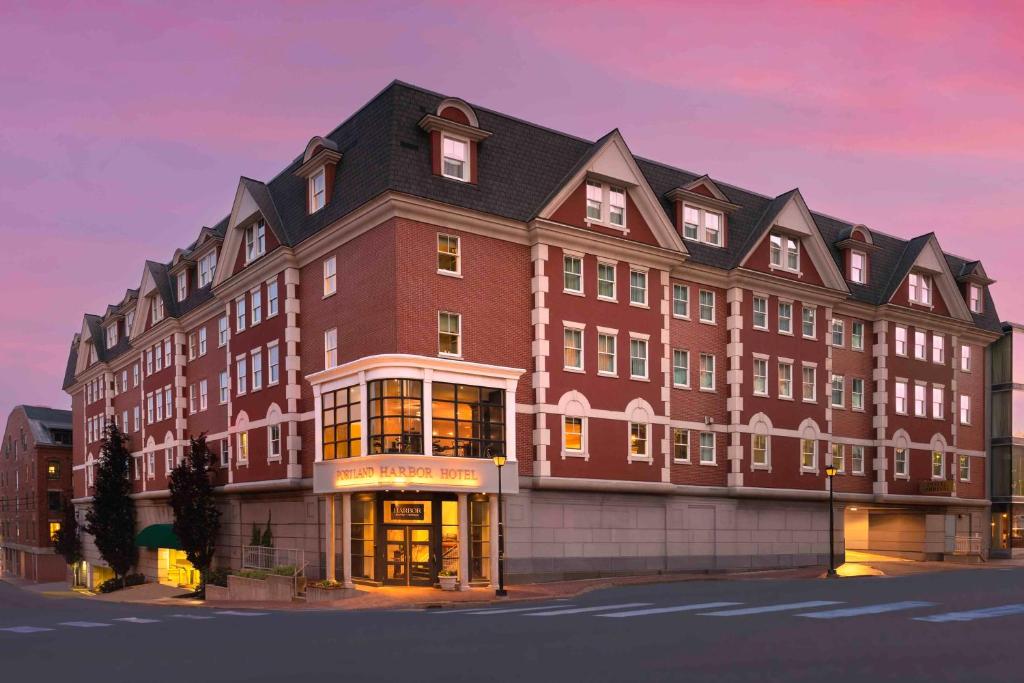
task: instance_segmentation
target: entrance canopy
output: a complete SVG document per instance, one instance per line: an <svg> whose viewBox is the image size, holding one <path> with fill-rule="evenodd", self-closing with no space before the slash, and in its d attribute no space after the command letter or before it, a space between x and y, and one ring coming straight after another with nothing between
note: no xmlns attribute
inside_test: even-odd
<svg viewBox="0 0 1024 683"><path fill-rule="evenodd" d="M183 549L180 541L174 532L172 524L154 524L148 526L138 533L136 540L136 545L140 547L145 547L151 549L164 548L180 550Z"/></svg>

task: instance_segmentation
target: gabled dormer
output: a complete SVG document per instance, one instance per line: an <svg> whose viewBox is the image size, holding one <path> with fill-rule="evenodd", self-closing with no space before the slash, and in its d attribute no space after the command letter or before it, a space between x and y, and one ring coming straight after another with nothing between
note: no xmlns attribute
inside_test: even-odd
<svg viewBox="0 0 1024 683"><path fill-rule="evenodd" d="M870 282L871 274L870 266L871 254L878 249L874 244L871 232L867 227L861 224L856 224L844 230L835 245L842 255L844 276L848 282L861 285L866 285Z"/></svg>
<svg viewBox="0 0 1024 683"><path fill-rule="evenodd" d="M956 278L964 298L971 313L979 315L985 313L987 287L996 282L988 277L980 261L971 261L963 264Z"/></svg>
<svg viewBox="0 0 1024 683"><path fill-rule="evenodd" d="M336 143L332 140L315 135L309 142L306 147L303 158L303 162L294 174L307 180L307 211L310 215L321 210L330 202L332 197L337 164L341 161L342 156Z"/></svg>
<svg viewBox="0 0 1024 683"><path fill-rule="evenodd" d="M269 188L262 182L243 177L239 182L233 207L227 223L223 246L219 255L213 283L216 287L233 275L259 261L282 245L291 245Z"/></svg>
<svg viewBox="0 0 1024 683"><path fill-rule="evenodd" d="M191 257L191 250L176 249L171 261L168 271L174 290L175 301L180 302L185 300L194 287L193 273L195 269L195 262Z"/></svg>
<svg viewBox="0 0 1024 683"><path fill-rule="evenodd" d="M715 247L724 248L728 242L728 216L741 206L730 201L726 195L709 176L704 175L682 186L670 190L665 196L674 206L676 229L684 240L704 243Z"/></svg>
<svg viewBox="0 0 1024 683"><path fill-rule="evenodd" d="M196 287L200 289L212 284L216 271L220 246L224 240L209 227L203 227L191 253L196 266Z"/></svg>
<svg viewBox="0 0 1024 683"><path fill-rule="evenodd" d="M439 103L434 114L427 114L418 123L419 127L430 134L432 168L433 174L455 181L476 184L478 180L478 166L477 161L481 142L491 136L490 132L481 129L475 111L463 100L456 98L446 98Z"/></svg>
<svg viewBox="0 0 1024 683"><path fill-rule="evenodd" d="M905 246L903 253L892 274L887 299L888 303L968 321L973 321L970 312L955 278L934 234L930 233L910 240Z"/></svg>

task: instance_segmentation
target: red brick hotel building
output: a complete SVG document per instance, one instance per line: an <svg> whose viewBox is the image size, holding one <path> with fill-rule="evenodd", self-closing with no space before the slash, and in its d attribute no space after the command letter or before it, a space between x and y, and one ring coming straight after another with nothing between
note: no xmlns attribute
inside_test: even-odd
<svg viewBox="0 0 1024 683"><path fill-rule="evenodd" d="M140 529L170 521L165 477L195 434L205 433L219 457L217 483L224 509L220 565L236 567L252 526L271 524L276 547L304 550L311 576L324 572L346 582L433 584L440 569L455 569L463 584L489 583L496 574L497 471L487 453L506 452L507 571L512 581L618 573L822 564L828 550L827 462L835 461L840 546L928 558L951 553L956 538L986 528L986 370L988 346L1001 332L982 264L943 252L934 233L907 240L810 210L798 189L772 198L632 154L617 129L592 142L396 81L267 182L241 177L229 215L164 260L144 263L140 284L100 315L86 315L71 350L64 387L73 399L75 503L89 506L103 421L114 420L130 437ZM143 548L141 570L163 580L173 559ZM102 562L89 542L85 550L93 579L103 576Z"/></svg>

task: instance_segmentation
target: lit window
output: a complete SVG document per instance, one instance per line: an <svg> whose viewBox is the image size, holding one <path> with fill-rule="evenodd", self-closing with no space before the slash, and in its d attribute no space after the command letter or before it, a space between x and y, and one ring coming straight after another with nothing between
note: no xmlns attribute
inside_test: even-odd
<svg viewBox="0 0 1024 683"><path fill-rule="evenodd" d="M636 423L630 422L630 456L634 458L649 458L648 447L648 428L646 424L642 423Z"/></svg>
<svg viewBox="0 0 1024 683"><path fill-rule="evenodd" d="M673 446L673 460L676 462L689 462L689 431L685 429L672 428Z"/></svg>
<svg viewBox="0 0 1024 683"><path fill-rule="evenodd" d="M565 255L563 261L563 287L564 291L574 293L582 293L582 258L575 256Z"/></svg>
<svg viewBox="0 0 1024 683"><path fill-rule="evenodd" d="M768 325L767 312L768 302L767 298L754 296L753 301L753 326L755 329L768 330Z"/></svg>
<svg viewBox="0 0 1024 683"><path fill-rule="evenodd" d="M332 328L325 331L324 336L324 351L325 369L335 367L338 361L337 348L337 328Z"/></svg>
<svg viewBox="0 0 1024 683"><path fill-rule="evenodd" d="M815 470L817 467L817 441L814 439L801 439L801 468L805 470Z"/></svg>
<svg viewBox="0 0 1024 683"><path fill-rule="evenodd" d="M179 302L184 300L187 296L187 272L180 272L176 278L177 299Z"/></svg>
<svg viewBox="0 0 1024 683"><path fill-rule="evenodd" d="M897 380L895 383L895 410L897 414L908 414L908 383L904 380Z"/></svg>
<svg viewBox="0 0 1024 683"><path fill-rule="evenodd" d="M48 523L49 537L51 542L56 542L59 532L61 528L61 522L57 521L52 521Z"/></svg>
<svg viewBox="0 0 1024 683"><path fill-rule="evenodd" d="M705 390L715 390L715 356L707 353L700 353L700 389Z"/></svg>
<svg viewBox="0 0 1024 683"><path fill-rule="evenodd" d="M785 236L773 233L770 237L770 263L772 267L794 272L799 272L799 256L800 244L798 240Z"/></svg>
<svg viewBox="0 0 1024 683"><path fill-rule="evenodd" d="M778 332L786 334L792 334L792 304L788 302L780 302L778 308Z"/></svg>
<svg viewBox="0 0 1024 683"><path fill-rule="evenodd" d="M914 415L917 417L925 417L927 414L927 387L923 384L915 384L914 389Z"/></svg>
<svg viewBox="0 0 1024 683"><path fill-rule="evenodd" d="M604 375L615 375L617 371L616 366L616 336L611 334L606 334L602 333L598 335L598 373Z"/></svg>
<svg viewBox="0 0 1024 683"><path fill-rule="evenodd" d="M322 455L324 460L329 460L360 456L362 452L362 431L361 426L362 406L362 394L361 385L357 384L349 387L322 393Z"/></svg>
<svg viewBox="0 0 1024 683"><path fill-rule="evenodd" d="M932 470L931 474L933 479L940 479L944 478L944 453L940 451L933 451L932 456Z"/></svg>
<svg viewBox="0 0 1024 683"><path fill-rule="evenodd" d="M710 432L700 432L699 460L701 464L714 464L716 460L716 442L714 434Z"/></svg>
<svg viewBox="0 0 1024 683"><path fill-rule="evenodd" d="M323 262L323 296L328 296L333 294L337 291L336 268L336 257L332 256Z"/></svg>
<svg viewBox="0 0 1024 683"><path fill-rule="evenodd" d="M792 398L792 365L789 363L779 363L778 368L778 393L780 398Z"/></svg>
<svg viewBox="0 0 1024 683"><path fill-rule="evenodd" d="M945 362L945 338L942 334L932 333L932 362L942 364Z"/></svg>
<svg viewBox="0 0 1024 683"><path fill-rule="evenodd" d="M437 239L438 264L437 266L438 272L448 274L461 274L460 245L460 237L446 234L438 234Z"/></svg>
<svg viewBox="0 0 1024 683"><path fill-rule="evenodd" d="M932 417L936 419L942 419L944 414L944 388L940 386L933 386L932 391Z"/></svg>
<svg viewBox="0 0 1024 683"><path fill-rule="evenodd" d="M970 458L966 455L959 455L959 479L966 482L970 480Z"/></svg>
<svg viewBox="0 0 1024 683"><path fill-rule="evenodd" d="M841 375L832 375L831 382L831 405L835 407L843 407L844 403L844 390L845 378Z"/></svg>
<svg viewBox="0 0 1024 683"><path fill-rule="evenodd" d="M863 284L866 282L866 254L858 251L851 251L850 256L850 280L853 282Z"/></svg>
<svg viewBox="0 0 1024 683"><path fill-rule="evenodd" d="M932 302L932 284L930 276L918 273L911 273L909 276L909 298L911 302L930 306Z"/></svg>
<svg viewBox="0 0 1024 683"><path fill-rule="evenodd" d="M444 136L442 144L443 149L442 156L442 175L448 178L464 181L469 181L468 164L468 152L469 146L468 142Z"/></svg>
<svg viewBox="0 0 1024 683"><path fill-rule="evenodd" d="M766 359L756 358L753 361L753 376L754 380L753 389L753 394L764 396L768 394L768 390L767 381L768 383L767 372L768 362Z"/></svg>
<svg viewBox="0 0 1024 683"><path fill-rule="evenodd" d="M238 461L240 464L244 464L248 462L249 452L249 445L248 432L240 432L238 435Z"/></svg>
<svg viewBox="0 0 1024 683"><path fill-rule="evenodd" d="M460 314L448 312L439 312L438 317L439 345L439 351L441 355L457 356L461 356L461 318Z"/></svg>
<svg viewBox="0 0 1024 683"><path fill-rule="evenodd" d="M980 286L972 284L969 287L969 306L971 311L978 314L982 313L983 308L982 297L982 290Z"/></svg>
<svg viewBox="0 0 1024 683"><path fill-rule="evenodd" d="M752 445L752 465L760 467L768 467L768 435L761 433L756 433L752 435L751 447Z"/></svg>
<svg viewBox="0 0 1024 683"><path fill-rule="evenodd" d="M265 254L266 248L265 224L262 220L246 228L245 234L246 256L246 262L248 263Z"/></svg>
<svg viewBox="0 0 1024 683"><path fill-rule="evenodd" d="M713 323L715 320L715 293L707 290L699 290L699 318L701 322L706 322Z"/></svg>
<svg viewBox="0 0 1024 683"><path fill-rule="evenodd" d="M816 336L816 309L804 305L801 307L802 313L802 334L804 338L814 339Z"/></svg>
<svg viewBox="0 0 1024 683"><path fill-rule="evenodd" d="M851 349L859 351L864 349L864 322L852 322L851 337Z"/></svg>
<svg viewBox="0 0 1024 683"><path fill-rule="evenodd" d="M583 418L565 416L563 422L563 442L565 450L576 453L582 453L584 449L583 446Z"/></svg>
<svg viewBox="0 0 1024 683"><path fill-rule="evenodd" d="M47 466L47 478L51 480L60 480L60 461L48 461Z"/></svg>
<svg viewBox="0 0 1024 683"><path fill-rule="evenodd" d="M864 380L861 378L853 378L851 382L851 408L854 410L864 410Z"/></svg>
<svg viewBox="0 0 1024 683"><path fill-rule="evenodd" d="M902 477L906 477L908 473L908 461L907 450L904 448L896 448L894 451L894 475Z"/></svg>
<svg viewBox="0 0 1024 683"><path fill-rule="evenodd" d="M689 352L685 350L673 349L673 386L685 388L689 386Z"/></svg>
<svg viewBox="0 0 1024 683"><path fill-rule="evenodd" d="M647 273L643 271L630 270L630 303L636 305L647 306Z"/></svg>
<svg viewBox="0 0 1024 683"><path fill-rule="evenodd" d="M647 372L647 341L643 339L634 339L630 339L630 373L632 378L637 379L646 379L648 375Z"/></svg>
<svg viewBox="0 0 1024 683"><path fill-rule="evenodd" d="M325 169L321 168L309 179L310 199L310 213L314 213L324 207L326 202L326 188Z"/></svg>
<svg viewBox="0 0 1024 683"><path fill-rule="evenodd" d="M802 368L802 400L808 402L812 402L816 401L816 367L804 365Z"/></svg>
<svg viewBox="0 0 1024 683"><path fill-rule="evenodd" d="M598 293L597 291L598 298L613 301L616 299L615 285L616 279L616 272L614 264L599 262L597 271Z"/></svg>
<svg viewBox="0 0 1024 683"><path fill-rule="evenodd" d="M678 284L673 284L673 316L688 319L689 317L689 287Z"/></svg>
<svg viewBox="0 0 1024 683"><path fill-rule="evenodd" d="M217 262L217 254L216 250L212 250L201 258L198 265L198 283L199 287L203 287L212 282L215 273Z"/></svg>
<svg viewBox="0 0 1024 683"><path fill-rule="evenodd" d="M831 464L837 471L841 473L845 471L845 457L843 444L833 443L831 446L831 451L830 456Z"/></svg>
<svg viewBox="0 0 1024 683"><path fill-rule="evenodd" d="M582 347L583 345L583 333L582 329L564 328L564 368L568 370L583 370L583 365Z"/></svg>

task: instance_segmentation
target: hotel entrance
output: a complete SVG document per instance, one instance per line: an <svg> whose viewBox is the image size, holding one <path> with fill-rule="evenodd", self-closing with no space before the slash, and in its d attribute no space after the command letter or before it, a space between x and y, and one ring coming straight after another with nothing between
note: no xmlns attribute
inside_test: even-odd
<svg viewBox="0 0 1024 683"><path fill-rule="evenodd" d="M384 571L383 583L390 585L414 585L431 586L438 572L432 532L434 524L433 516L434 500L382 500L384 527ZM446 501L439 501L443 508Z"/></svg>

